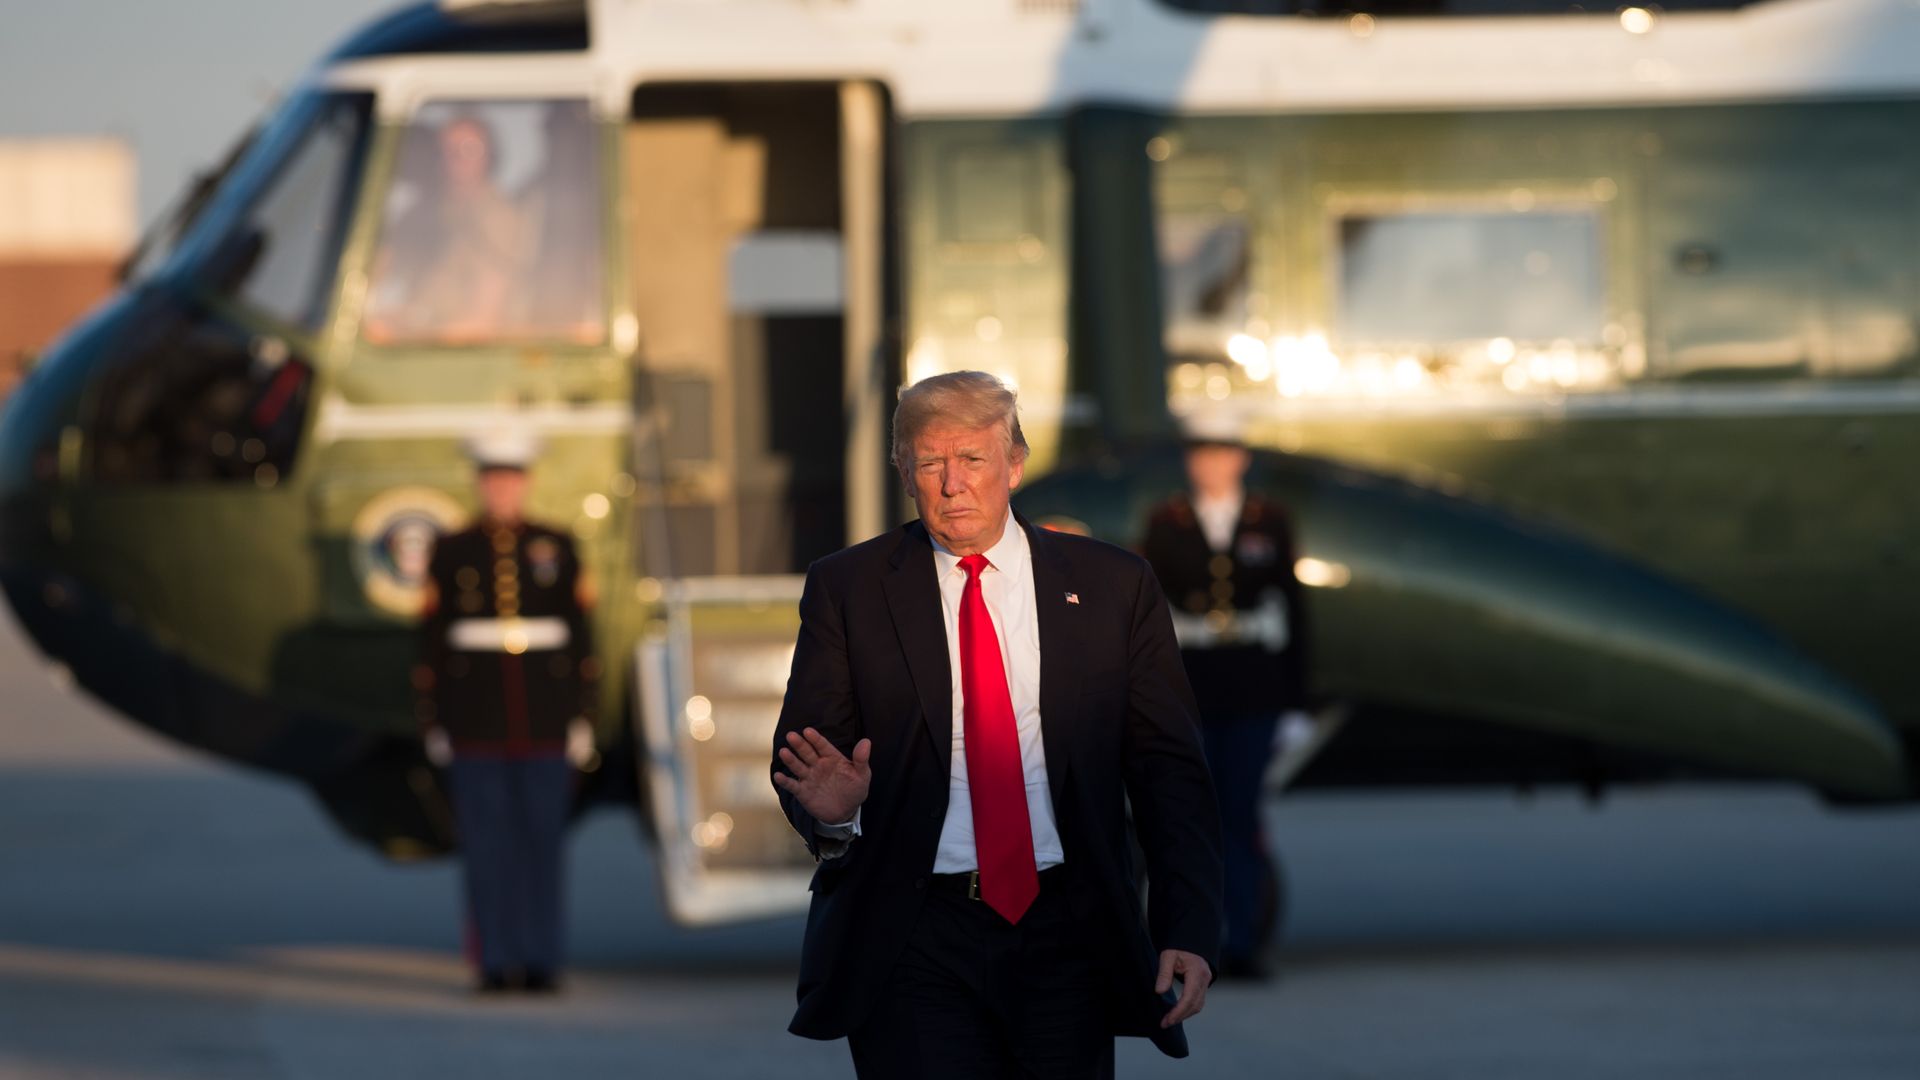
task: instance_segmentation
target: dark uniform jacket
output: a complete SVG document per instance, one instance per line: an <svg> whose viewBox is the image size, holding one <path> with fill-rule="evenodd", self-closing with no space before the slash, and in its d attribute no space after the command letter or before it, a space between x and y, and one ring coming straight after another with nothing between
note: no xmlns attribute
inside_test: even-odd
<svg viewBox="0 0 1920 1080"><path fill-rule="evenodd" d="M530 522L507 527L485 522L438 539L428 571L437 595L422 625L422 662L415 679L422 722L442 726L461 753L515 756L562 750L572 718L591 715L596 704L598 667L581 587L581 572L575 548L567 535Z"/></svg>
<svg viewBox="0 0 1920 1080"><path fill-rule="evenodd" d="M1248 491L1228 551L1216 552L1211 548L1188 495L1181 494L1157 506L1150 516L1142 551L1175 609L1226 633L1217 644L1181 651L1204 719L1288 710L1306 703L1306 668L1309 640L1302 591L1294 572L1295 550L1290 520L1281 504ZM1235 630L1246 624L1269 592L1278 593L1286 612L1286 647L1276 654L1262 641L1236 639Z"/></svg>
<svg viewBox="0 0 1920 1080"><path fill-rule="evenodd" d="M1157 1026L1173 999L1154 994L1159 949L1179 948L1216 962L1223 919L1219 814L1164 598L1142 559L1099 541L1038 530L1023 522L1031 547L1041 665L1039 699L1048 780L1074 905L1110 970L1106 1006L1114 1033L1150 1036L1167 1054L1186 1055L1185 1034ZM861 810L861 835L815 871L792 1032L821 1040L845 1036L868 1016L926 898L949 798L953 712L947 640L931 542L923 525L915 522L813 563L800 602L801 627L774 744L783 747L786 733L813 726L846 754L860 738L871 738L871 791ZM791 824L817 853L813 819L791 795L779 792ZM1129 803L1151 894L1143 914L1128 825Z"/></svg>

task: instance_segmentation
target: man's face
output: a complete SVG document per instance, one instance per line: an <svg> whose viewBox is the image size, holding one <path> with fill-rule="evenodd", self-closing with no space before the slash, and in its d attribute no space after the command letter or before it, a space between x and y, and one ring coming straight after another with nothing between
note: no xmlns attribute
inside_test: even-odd
<svg viewBox="0 0 1920 1080"><path fill-rule="evenodd" d="M984 552L999 540L1007 516L1010 493L1020 484L1024 463L1012 461L1010 443L1004 428L997 424L975 429L936 422L921 431L913 443L909 479L919 516L934 539L960 556Z"/></svg>
<svg viewBox="0 0 1920 1080"><path fill-rule="evenodd" d="M1236 446L1203 444L1191 447L1186 456L1188 475L1195 492L1203 496L1224 497L1239 491L1251 461L1250 453L1246 449Z"/></svg>
<svg viewBox="0 0 1920 1080"><path fill-rule="evenodd" d="M489 176L491 151L485 131L477 124L465 121L457 121L448 125L441 133L440 142L444 170L450 184L457 189L469 189L483 184Z"/></svg>
<svg viewBox="0 0 1920 1080"><path fill-rule="evenodd" d="M528 485L526 472L516 469L488 468L479 472L478 489L484 511L490 519L501 522L514 522L521 519Z"/></svg>

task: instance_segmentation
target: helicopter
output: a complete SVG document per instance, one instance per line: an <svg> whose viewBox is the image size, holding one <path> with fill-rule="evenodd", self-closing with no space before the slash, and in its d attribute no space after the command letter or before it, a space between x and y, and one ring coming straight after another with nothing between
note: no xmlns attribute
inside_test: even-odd
<svg viewBox="0 0 1920 1080"><path fill-rule="evenodd" d="M48 350L0 415L0 584L30 637L90 695L170 738L307 785L342 830L397 859L446 852L454 841L408 705L427 551L474 512L464 439L507 422L541 437L531 514L570 530L600 587L601 761L579 799L633 803L657 841L670 914L694 925L799 910L810 868L765 777L808 562L898 523L909 508L885 460L893 388L942 370L987 369L1017 387L1032 456L1016 506L1038 522L1129 544L1153 502L1179 486L1179 420L1209 410L1234 413L1260 448L1250 483L1291 508L1316 639L1312 682L1339 710L1282 767L1285 785L1618 783L1688 774L1786 779L1847 803L1910 800L1920 689L1901 643L1920 566L1900 541L1915 512L1899 466L1920 429L1917 207L1920 9L1892 0L1678 4L1613 13L1443 0L1405 12L1320 16L1312 5L1160 0L977 3L445 2L400 8L338 44L140 246L119 291ZM487 209L447 195L459 175Z"/></svg>

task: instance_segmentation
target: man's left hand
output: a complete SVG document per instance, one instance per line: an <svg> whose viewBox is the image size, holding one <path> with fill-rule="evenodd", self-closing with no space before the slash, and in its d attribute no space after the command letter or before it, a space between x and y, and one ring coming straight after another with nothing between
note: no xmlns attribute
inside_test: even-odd
<svg viewBox="0 0 1920 1080"><path fill-rule="evenodd" d="M1196 954L1176 949L1168 949L1161 952L1158 978L1155 985L1155 993L1165 993L1170 989L1177 974L1183 982L1182 992L1176 1004L1161 1021L1161 1028L1168 1028L1199 1014L1204 1007L1207 989L1212 979L1212 972L1206 961Z"/></svg>

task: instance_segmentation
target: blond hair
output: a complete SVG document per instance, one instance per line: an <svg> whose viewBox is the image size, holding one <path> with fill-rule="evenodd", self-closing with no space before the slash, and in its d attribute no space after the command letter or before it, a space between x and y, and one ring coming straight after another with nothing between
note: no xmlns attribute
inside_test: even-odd
<svg viewBox="0 0 1920 1080"><path fill-rule="evenodd" d="M971 429L999 426L1005 438L1011 462L1024 462L1029 450L1018 419L1016 393L995 376L981 371L958 371L927 377L901 391L893 419L892 462L903 478L910 478L914 442L931 423L943 423Z"/></svg>

